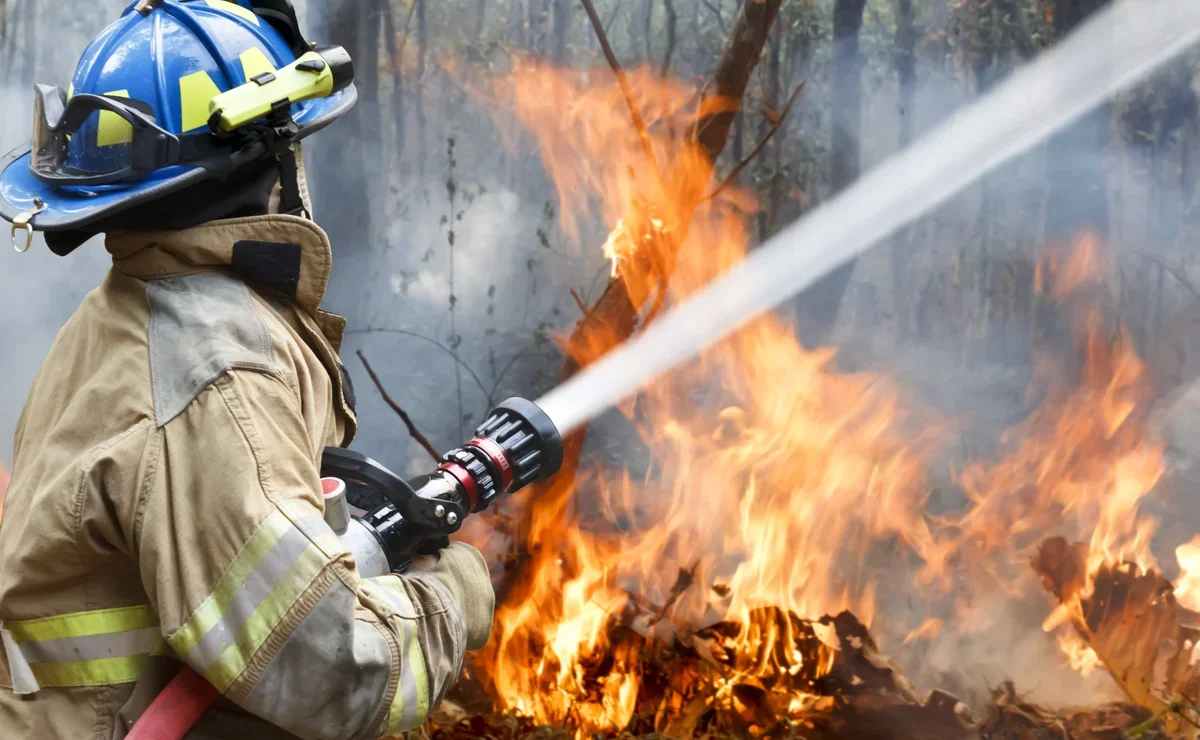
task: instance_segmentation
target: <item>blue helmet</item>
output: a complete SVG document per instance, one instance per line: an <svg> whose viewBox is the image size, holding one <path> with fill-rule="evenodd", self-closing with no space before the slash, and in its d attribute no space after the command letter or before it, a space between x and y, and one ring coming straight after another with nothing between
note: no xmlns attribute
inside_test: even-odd
<svg viewBox="0 0 1200 740"><path fill-rule="evenodd" d="M292 160L292 144L339 118L352 107L357 97L350 58L338 47L319 49L303 41L290 0L137 0L91 42L83 54L68 88L36 85L33 140L0 159L0 215L17 226L45 231L74 230L213 177L221 176L253 160L271 156Z"/></svg>

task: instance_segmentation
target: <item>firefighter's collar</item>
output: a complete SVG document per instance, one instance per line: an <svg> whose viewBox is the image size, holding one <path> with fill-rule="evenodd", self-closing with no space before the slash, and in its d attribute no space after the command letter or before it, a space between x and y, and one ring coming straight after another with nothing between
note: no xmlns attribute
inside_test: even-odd
<svg viewBox="0 0 1200 740"><path fill-rule="evenodd" d="M329 239L321 228L308 219L285 215L267 215L214 221L188 229L176 231L109 233L105 246L113 256L115 269L138 278L147 279L181 276L217 267L227 267L248 281L273 288L292 298L313 316L317 316L329 280L332 259Z"/></svg>

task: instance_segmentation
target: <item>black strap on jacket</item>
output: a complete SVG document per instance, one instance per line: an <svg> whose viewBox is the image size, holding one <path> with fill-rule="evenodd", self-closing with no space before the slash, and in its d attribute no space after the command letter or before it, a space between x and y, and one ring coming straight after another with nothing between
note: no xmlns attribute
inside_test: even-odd
<svg viewBox="0 0 1200 740"><path fill-rule="evenodd" d="M279 209L282 214L302 216L312 218L307 212L300 190L298 156L293 146L277 156L281 191Z"/></svg>

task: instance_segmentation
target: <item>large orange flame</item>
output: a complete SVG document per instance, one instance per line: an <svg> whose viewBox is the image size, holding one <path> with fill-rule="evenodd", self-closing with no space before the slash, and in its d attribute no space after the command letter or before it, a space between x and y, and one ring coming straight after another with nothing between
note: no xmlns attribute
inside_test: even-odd
<svg viewBox="0 0 1200 740"><path fill-rule="evenodd" d="M970 463L959 478L966 502L958 513L930 515L927 475L944 432L895 383L870 373L840 374L833 350L805 350L788 324L777 316L761 317L645 391L620 409L643 443L618 469L595 463L557 481L535 501L521 578L497 608L493 639L472 666L500 709L548 723L567 723L581 734L626 728L638 707L645 635L676 633L722 620L738 625L736 670L745 675L828 671L823 658L796 654L769 614L776 607L807 618L849 607L868 625L876 609L872 559L912 555L919 567L916 583L936 594L959 588L1015 590L1030 553L1044 536L1067 533L1089 540L1093 558L1150 560L1148 544L1156 524L1139 510L1163 472L1163 448L1150 440L1144 416L1149 390L1144 365L1121 334L1110 335L1088 290L1100 283L1104 267L1098 240L1087 236L1071 250L1052 251L1035 278L1045 302L1069 304L1083 361L1076 368L1042 358L1032 387L1042 398L1027 420L1004 437L999 461ZM713 166L683 134L703 113L725 104L700 100L688 88L643 70L630 75L662 172L654 172L611 76L524 64L506 81L511 111L533 135L560 198L563 229L571 238L584 239L584 224L600 220L608 229L602 252L638 307L670 278L671 298L688 294L743 258L750 242L747 220L754 198L735 189L705 201ZM978 629L967 598L953 614L922 614L923 624L891 627L906 642L935 639L941 631ZM614 328L600 322L569 350L584 364L615 343ZM1059 644L1081 669L1088 665L1087 651L1064 635Z"/></svg>

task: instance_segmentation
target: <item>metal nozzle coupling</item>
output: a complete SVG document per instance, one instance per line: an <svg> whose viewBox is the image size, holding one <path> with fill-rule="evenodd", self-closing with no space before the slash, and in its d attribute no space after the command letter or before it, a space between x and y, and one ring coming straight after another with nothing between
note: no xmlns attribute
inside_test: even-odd
<svg viewBox="0 0 1200 740"><path fill-rule="evenodd" d="M444 462L439 468L454 476L466 491L470 500L470 511L482 511L500 493L516 491L535 481L544 479L556 473L561 467L563 455L562 439L552 420L535 403L515 396L499 404L476 430L476 436L464 445L449 452L443 458Z"/></svg>

